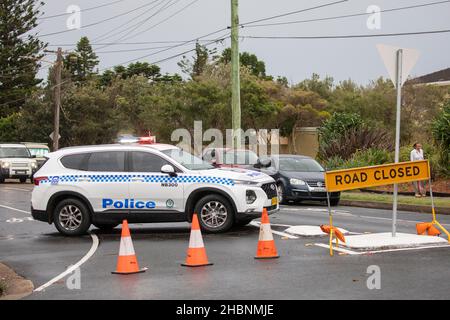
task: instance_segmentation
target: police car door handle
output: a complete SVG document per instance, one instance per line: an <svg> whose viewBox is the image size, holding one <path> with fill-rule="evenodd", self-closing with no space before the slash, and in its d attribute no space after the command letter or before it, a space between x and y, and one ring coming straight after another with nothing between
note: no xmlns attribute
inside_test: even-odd
<svg viewBox="0 0 450 320"><path fill-rule="evenodd" d="M89 182L92 180L90 178L86 177L82 177L78 178L78 181L81 182Z"/></svg>
<svg viewBox="0 0 450 320"><path fill-rule="evenodd" d="M134 177L130 179L132 180L130 181L135 182L144 182L144 178L138 177Z"/></svg>

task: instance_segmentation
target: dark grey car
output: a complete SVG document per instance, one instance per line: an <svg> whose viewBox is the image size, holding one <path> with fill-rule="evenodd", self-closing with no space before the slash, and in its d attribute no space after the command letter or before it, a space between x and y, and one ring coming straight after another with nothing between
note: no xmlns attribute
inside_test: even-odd
<svg viewBox="0 0 450 320"><path fill-rule="evenodd" d="M298 203L304 200L313 200L326 202L327 198L324 175L325 170L317 161L310 157L297 155L278 155L270 157L271 163L270 167L266 168L261 168L261 171L273 177L277 183L280 203L294 202ZM340 198L340 192L332 192L330 195L330 202L332 206L338 205Z"/></svg>

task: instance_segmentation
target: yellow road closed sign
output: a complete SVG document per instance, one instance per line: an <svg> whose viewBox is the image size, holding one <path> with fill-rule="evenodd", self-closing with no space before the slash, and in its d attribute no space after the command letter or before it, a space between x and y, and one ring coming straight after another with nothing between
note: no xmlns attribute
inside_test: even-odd
<svg viewBox="0 0 450 320"><path fill-rule="evenodd" d="M325 172L325 179L327 191L330 192L341 191L355 189L400 183L423 180L427 180L430 176L428 160L421 160L423 161L404 162L393 164L365 167L331 171Z"/></svg>

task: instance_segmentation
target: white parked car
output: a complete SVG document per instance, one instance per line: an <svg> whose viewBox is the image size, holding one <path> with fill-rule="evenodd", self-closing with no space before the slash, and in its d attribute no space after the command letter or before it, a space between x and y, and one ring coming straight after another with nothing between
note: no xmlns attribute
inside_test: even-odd
<svg viewBox="0 0 450 320"><path fill-rule="evenodd" d="M242 169L227 168L217 169L198 158L172 145L162 144L141 145L137 144L119 145L107 145L65 148L47 155L48 159L35 175L34 179L35 185L32 195L32 216L37 220L53 223L60 232L66 235L79 235L85 233L90 227L91 223L100 228L113 228L126 218L130 223L190 221L193 213L197 212L201 228L205 231L213 233L226 231L236 224L246 224L260 216L263 208L267 208L269 214L278 211L277 189L274 180L269 176L263 173Z"/></svg>
<svg viewBox="0 0 450 320"><path fill-rule="evenodd" d="M30 153L26 146L22 144L13 144L10 143L6 144L0 144L0 183L2 183L7 179L19 179L20 183L25 183L27 179L33 180L33 175L37 167L37 163L34 157Z"/></svg>

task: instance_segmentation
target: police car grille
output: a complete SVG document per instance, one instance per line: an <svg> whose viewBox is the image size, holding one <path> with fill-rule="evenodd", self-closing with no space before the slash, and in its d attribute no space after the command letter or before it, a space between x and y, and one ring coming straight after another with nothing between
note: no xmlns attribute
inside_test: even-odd
<svg viewBox="0 0 450 320"><path fill-rule="evenodd" d="M277 191L276 184L274 183L266 183L268 184L263 184L261 187L264 191L269 199L270 199L277 196ZM272 186L274 187L271 187Z"/></svg>

